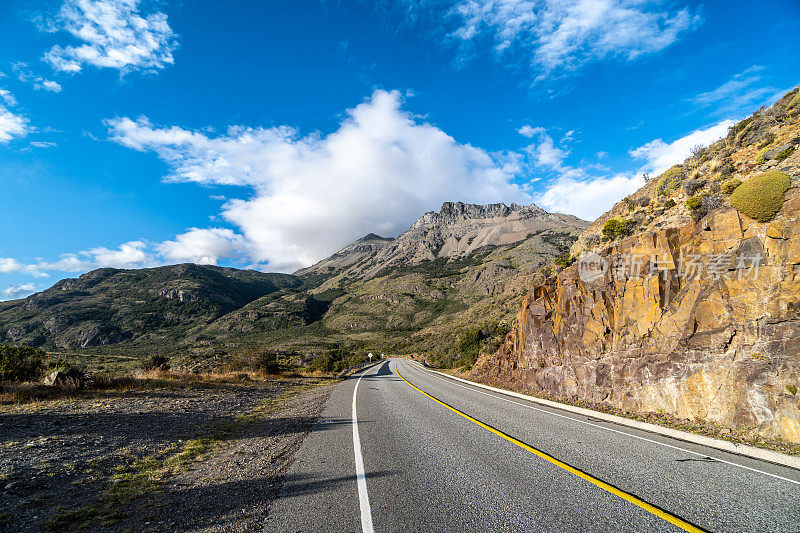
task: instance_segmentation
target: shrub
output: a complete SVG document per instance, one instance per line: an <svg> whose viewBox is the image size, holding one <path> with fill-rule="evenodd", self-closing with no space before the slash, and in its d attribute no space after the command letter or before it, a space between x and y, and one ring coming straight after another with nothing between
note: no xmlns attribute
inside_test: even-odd
<svg viewBox="0 0 800 533"><path fill-rule="evenodd" d="M631 219L623 219L613 218L606 221L602 230L603 235L607 239L614 239L620 237L626 236L631 234L635 225L635 221Z"/></svg>
<svg viewBox="0 0 800 533"><path fill-rule="evenodd" d="M0 345L0 381L34 381L39 379L45 371L47 361L45 352L23 345L18 347L12 346Z"/></svg>
<svg viewBox="0 0 800 533"><path fill-rule="evenodd" d="M796 386L789 384L790 385L786 385L786 389L789 393L793 395L793 396L796 395L798 390Z"/></svg>
<svg viewBox="0 0 800 533"><path fill-rule="evenodd" d="M671 198L667 200L666 201L664 205L666 208L671 208L675 206L676 204L676 203L674 199Z"/></svg>
<svg viewBox="0 0 800 533"><path fill-rule="evenodd" d="M731 195L738 186L741 185L741 180L735 178L727 180L722 186L721 189L726 195Z"/></svg>
<svg viewBox="0 0 800 533"><path fill-rule="evenodd" d="M707 180L694 178L689 180L685 183L683 187L685 191L689 196L693 196L697 191L703 188L707 184Z"/></svg>
<svg viewBox="0 0 800 533"><path fill-rule="evenodd" d="M562 267L567 267L575 262L575 258L570 256L569 252L564 252L555 258L555 265Z"/></svg>
<svg viewBox="0 0 800 533"><path fill-rule="evenodd" d="M648 197L643 197L638 200L638 204L642 207L646 207L650 205L652 200Z"/></svg>
<svg viewBox="0 0 800 533"><path fill-rule="evenodd" d="M728 138L734 140L738 141L738 135L747 128L750 124L755 119L754 115L743 120L729 128Z"/></svg>
<svg viewBox="0 0 800 533"><path fill-rule="evenodd" d="M755 158L755 163L757 164L761 164L765 162L765 155L769 150L769 148L764 148L758 152Z"/></svg>
<svg viewBox="0 0 800 533"><path fill-rule="evenodd" d="M248 362L251 370L268 374L275 374L281 371L281 367L277 358L277 353L263 351L265 352L258 352L251 355Z"/></svg>
<svg viewBox="0 0 800 533"><path fill-rule="evenodd" d="M785 159L791 154L794 149L794 147L787 147L779 152L775 157L776 160L781 161Z"/></svg>
<svg viewBox="0 0 800 533"><path fill-rule="evenodd" d="M158 370L159 371L167 371L170 367L168 363L169 359L167 357L160 355L153 355L149 357L142 359L139 366L141 370L148 371Z"/></svg>
<svg viewBox="0 0 800 533"><path fill-rule="evenodd" d="M736 188L731 195L730 202L732 206L745 215L760 222L770 221L778 212L783 204L785 192L791 187L791 180L785 173L777 171L770 171L749 179Z"/></svg>
<svg viewBox="0 0 800 533"><path fill-rule="evenodd" d="M675 165L664 172L659 180L657 190L658 195L665 196L670 195L677 190L684 176L684 172L683 167L679 165Z"/></svg>
<svg viewBox="0 0 800 533"><path fill-rule="evenodd" d="M685 205L692 211L696 211L700 209L702 205L702 198L695 196L689 198L685 201Z"/></svg>
<svg viewBox="0 0 800 533"><path fill-rule="evenodd" d="M800 105L800 89L798 89L793 97L789 102L787 106L787 108L791 108Z"/></svg>

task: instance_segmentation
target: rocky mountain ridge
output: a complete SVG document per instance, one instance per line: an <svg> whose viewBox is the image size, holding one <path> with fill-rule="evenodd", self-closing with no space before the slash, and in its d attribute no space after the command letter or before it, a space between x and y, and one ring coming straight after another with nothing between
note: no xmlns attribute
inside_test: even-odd
<svg viewBox="0 0 800 533"><path fill-rule="evenodd" d="M310 267L300 270L295 274L341 274L364 279L373 278L390 268L402 265L412 265L441 258L449 259L467 256L486 246L503 246L521 242L534 233L550 230L563 231L583 230L588 223L574 216L549 213L535 205L525 206L514 204L507 206L502 203L481 205L458 202L445 202L439 212L427 212L417 219L409 229L394 239L390 239L371 234L355 242L328 258Z"/></svg>

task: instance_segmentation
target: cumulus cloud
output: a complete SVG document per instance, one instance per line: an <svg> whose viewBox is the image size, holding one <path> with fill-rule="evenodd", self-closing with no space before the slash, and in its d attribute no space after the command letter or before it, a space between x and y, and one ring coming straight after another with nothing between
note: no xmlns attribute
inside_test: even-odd
<svg viewBox="0 0 800 533"><path fill-rule="evenodd" d="M123 117L108 121L111 139L134 150L153 151L170 166L169 180L247 186L254 192L249 199L231 199L223 205L222 217L237 226L248 243L247 251L253 261L269 263L270 268L288 271L315 262L361 236L367 229L391 235L401 232L422 213L454 199L470 202L530 201L530 197L512 181L517 177L485 150L460 143L435 126L421 121L402 109L401 93L376 90L369 99L349 111L337 130L326 135L316 132L304 136L292 127L258 128L232 127L218 137L177 127L158 128L145 118L134 120Z"/></svg>
<svg viewBox="0 0 800 533"><path fill-rule="evenodd" d="M0 144L7 143L15 137L22 137L28 134L30 130L27 118L14 112L8 108L16 105L16 100L8 90L0 89Z"/></svg>
<svg viewBox="0 0 800 533"><path fill-rule="evenodd" d="M79 72L86 65L102 68L111 68L126 72L135 70L156 71L174 62L173 52L177 46L176 36L168 23L166 13L156 11L148 14L140 13L138 0L66 0L52 23L46 28L50 31L66 30L78 41L73 45L64 46L55 45L43 56L56 71Z"/></svg>
<svg viewBox="0 0 800 533"><path fill-rule="evenodd" d="M12 273L19 272L23 266L16 259L12 258L0 258L0 273Z"/></svg>
<svg viewBox="0 0 800 533"><path fill-rule="evenodd" d="M200 264L209 264L216 265L221 258L247 257L249 250L249 243L241 236L226 228L190 228L186 233L176 236L175 240L169 240L159 244L156 248L162 257L171 262L190 262Z"/></svg>
<svg viewBox="0 0 800 533"><path fill-rule="evenodd" d="M725 136L729 128L735 124L734 120L727 119L706 128L696 130L670 143L665 142L660 138L651 141L630 151L631 156L645 161L641 171L655 174L659 174L671 166L681 162L691 155L692 149L697 146L706 146Z"/></svg>
<svg viewBox="0 0 800 533"><path fill-rule="evenodd" d="M626 174L622 173L606 177L592 177L581 179L565 175L560 176L549 184L544 191L536 199L537 204L550 211L569 213L587 220L593 220L602 214L622 198L641 188L645 183L642 175Z"/></svg>
<svg viewBox="0 0 800 533"><path fill-rule="evenodd" d="M455 2L433 3L422 0L404 0L408 19L415 19L417 12L432 12L449 41L459 43L462 58L468 57L487 47L497 57L514 60L519 59L529 64L539 79L574 71L591 62L614 57L631 60L643 55L660 51L677 41L681 35L699 25L702 20L687 8L673 9L671 5L661 0L459 0Z"/></svg>
<svg viewBox="0 0 800 533"><path fill-rule="evenodd" d="M0 292L0 301L14 300L15 299L23 298L32 294L37 290L34 284L30 283L26 283L18 285L8 286Z"/></svg>

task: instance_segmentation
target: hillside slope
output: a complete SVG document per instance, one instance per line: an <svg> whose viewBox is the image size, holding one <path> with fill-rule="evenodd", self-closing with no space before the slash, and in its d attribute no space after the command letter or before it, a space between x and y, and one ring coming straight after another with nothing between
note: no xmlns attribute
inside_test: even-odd
<svg viewBox="0 0 800 533"><path fill-rule="evenodd" d="M22 343L53 349L71 349L112 345L125 342L152 343L173 343L183 338L186 332L208 323L265 295L302 286L302 281L295 276L190 264L182 264L156 268L129 270L106 268L93 271L74 279L65 279L46 290L21 300L0 303L0 342L16 344Z"/></svg>
<svg viewBox="0 0 800 533"><path fill-rule="evenodd" d="M605 404L628 411L663 412L688 419L698 418L761 435L800 443L800 187L800 90L792 91L771 107L732 127L728 136L671 169L617 205L582 233L572 250L578 261L528 292L512 331L498 352L484 355L470 372L473 378L503 386Z"/></svg>
<svg viewBox="0 0 800 533"><path fill-rule="evenodd" d="M267 350L277 352L291 364L302 365L333 352L340 358L353 351L429 351L447 361L478 356L474 346L456 347L459 336L471 328L486 329L475 342L480 346L501 340L512 317L534 275L559 255L565 253L588 223L570 216L549 214L535 206L475 205L447 202L439 213L426 213L407 231L394 240L369 234L312 267L287 275L195 265L181 265L139 270L100 269L60 283L23 300L0 303L0 343L25 343L45 349L86 353L139 355L164 352L192 367L226 360L229 355Z"/></svg>

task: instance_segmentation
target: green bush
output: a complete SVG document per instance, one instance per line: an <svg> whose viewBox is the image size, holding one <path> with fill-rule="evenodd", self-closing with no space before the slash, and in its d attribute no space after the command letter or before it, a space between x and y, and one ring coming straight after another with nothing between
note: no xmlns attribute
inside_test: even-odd
<svg viewBox="0 0 800 533"><path fill-rule="evenodd" d="M670 198L664 203L665 208L671 208L675 206L676 204L676 203L674 199Z"/></svg>
<svg viewBox="0 0 800 533"><path fill-rule="evenodd" d="M631 219L623 219L613 218L606 221L602 230L604 237L609 240L625 236L632 234L635 225L635 221Z"/></svg>
<svg viewBox="0 0 800 533"><path fill-rule="evenodd" d="M696 211L700 209L702 205L702 198L695 196L689 198L685 201L685 205L692 211Z"/></svg>
<svg viewBox="0 0 800 533"><path fill-rule="evenodd" d="M452 368L463 367L471 367L475 362L482 351L489 353L494 353L502 344L506 336L510 330L509 326L503 323L492 323L481 326L476 326L463 331L459 336L454 346L454 350L460 357L452 362Z"/></svg>
<svg viewBox="0 0 800 533"><path fill-rule="evenodd" d="M746 129L755 118L755 116L751 116L741 121L733 126L729 130L729 135L728 133L729 138L733 138L737 137L739 133Z"/></svg>
<svg viewBox="0 0 800 533"><path fill-rule="evenodd" d="M281 371L281 366L275 353L263 351L252 354L249 361L250 367L253 371L266 373L267 374L275 374Z"/></svg>
<svg viewBox="0 0 800 533"><path fill-rule="evenodd" d="M800 89L798 89L793 97L789 102L787 106L787 108L792 108L796 106L800 105Z"/></svg>
<svg viewBox="0 0 800 533"><path fill-rule="evenodd" d="M776 160L781 161L787 158L791 154L794 149L794 147L788 147L778 153L775 158Z"/></svg>
<svg viewBox="0 0 800 533"><path fill-rule="evenodd" d="M26 346L14 346L0 345L0 381L32 381L40 379L47 367L47 360L45 352Z"/></svg>
<svg viewBox="0 0 800 533"><path fill-rule="evenodd" d="M763 149L758 152L755 158L755 163L757 164L761 164L765 162L765 154L769 151L769 147Z"/></svg>
<svg viewBox="0 0 800 533"><path fill-rule="evenodd" d="M167 371L170 367L168 363L169 359L167 357L160 355L152 355L152 356L145 358L141 360L139 365L141 370L147 371L156 370L163 371Z"/></svg>
<svg viewBox="0 0 800 533"><path fill-rule="evenodd" d="M675 165L664 172L658 182L657 191L658 195L662 196L666 196L670 195L678 189L684 177L684 171L682 165Z"/></svg>
<svg viewBox="0 0 800 533"><path fill-rule="evenodd" d="M760 222L770 221L778 212L783 204L785 192L791 187L791 180L785 173L777 171L770 171L749 179L736 188L731 195L730 202L732 206L745 215Z"/></svg>
<svg viewBox="0 0 800 533"><path fill-rule="evenodd" d="M574 263L575 258L570 256L569 252L564 252L555 258L555 265L562 267L567 267Z"/></svg>
<svg viewBox="0 0 800 533"><path fill-rule="evenodd" d="M727 195L731 195L737 187L738 188L741 184L741 180L734 178L728 180L721 186L721 190Z"/></svg>

